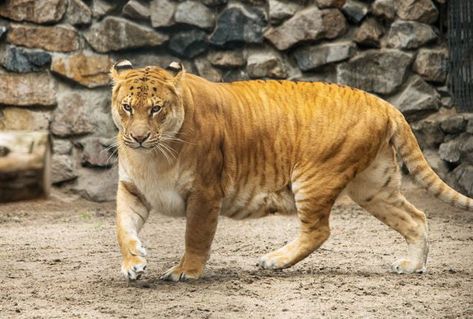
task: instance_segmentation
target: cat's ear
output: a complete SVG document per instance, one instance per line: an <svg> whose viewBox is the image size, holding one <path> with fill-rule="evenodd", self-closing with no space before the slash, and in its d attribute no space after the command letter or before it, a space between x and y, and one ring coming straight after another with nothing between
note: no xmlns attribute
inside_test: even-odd
<svg viewBox="0 0 473 319"><path fill-rule="evenodd" d="M111 76L112 80L116 82L122 78L124 73L128 70L133 69L133 66L131 62L127 60L121 60L113 65L110 71Z"/></svg>
<svg viewBox="0 0 473 319"><path fill-rule="evenodd" d="M172 82L175 87L179 87L181 83L182 78L186 71L182 63L180 62L171 62L167 68L165 69L173 76L172 81Z"/></svg>

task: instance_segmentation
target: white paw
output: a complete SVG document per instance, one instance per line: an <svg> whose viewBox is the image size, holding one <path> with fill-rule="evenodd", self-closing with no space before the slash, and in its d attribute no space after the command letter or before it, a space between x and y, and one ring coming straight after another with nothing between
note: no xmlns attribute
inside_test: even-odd
<svg viewBox="0 0 473 319"><path fill-rule="evenodd" d="M274 252L265 255L261 257L260 258L257 265L261 268L266 269L272 269L274 270L287 268L291 266L289 258L281 254L279 254Z"/></svg>
<svg viewBox="0 0 473 319"><path fill-rule="evenodd" d="M124 276L127 280L133 281L138 279L143 275L145 270L146 270L147 264L146 260L143 257L139 256L131 256L124 259L122 263L121 271Z"/></svg>
<svg viewBox="0 0 473 319"><path fill-rule="evenodd" d="M407 259L400 259L392 264L391 269L394 272L400 274L422 273L426 273L426 268L424 264L420 263L413 262Z"/></svg>

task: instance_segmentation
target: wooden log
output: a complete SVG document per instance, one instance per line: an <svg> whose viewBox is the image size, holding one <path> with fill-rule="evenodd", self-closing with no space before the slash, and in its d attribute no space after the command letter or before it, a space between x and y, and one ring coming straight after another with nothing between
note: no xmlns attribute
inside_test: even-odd
<svg viewBox="0 0 473 319"><path fill-rule="evenodd" d="M2 131L0 134L0 202L7 202L34 198L49 195L51 186L50 168L51 156L51 146L48 132Z"/></svg>

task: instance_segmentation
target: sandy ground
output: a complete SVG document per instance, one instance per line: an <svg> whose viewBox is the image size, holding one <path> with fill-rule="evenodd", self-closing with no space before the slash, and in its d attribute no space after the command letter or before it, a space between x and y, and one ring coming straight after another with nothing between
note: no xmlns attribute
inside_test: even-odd
<svg viewBox="0 0 473 319"><path fill-rule="evenodd" d="M401 236L356 206L345 202L337 205L331 216L332 236L322 247L308 258L292 268L282 271L261 271L254 266L259 256L281 246L296 234L298 222L295 217L274 216L257 220L234 221L222 217L213 247L213 252L204 276L200 281L188 283L168 283L159 280L159 275L179 260L183 247L184 220L155 215L150 218L142 233L142 238L148 249L148 272L140 282L132 285L123 280L119 272L120 255L115 241L113 204L95 204L82 201L54 200L12 204L0 206L0 318L282 318L473 318L473 213L463 212L443 204L419 190L409 188L408 197L419 207L428 212L431 248L428 273L423 275L398 275L388 272L390 263L402 255L406 247Z"/></svg>

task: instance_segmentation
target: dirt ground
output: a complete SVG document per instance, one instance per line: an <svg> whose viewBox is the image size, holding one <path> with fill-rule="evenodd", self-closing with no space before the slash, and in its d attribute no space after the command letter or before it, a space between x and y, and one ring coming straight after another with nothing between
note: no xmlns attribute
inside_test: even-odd
<svg viewBox="0 0 473 319"><path fill-rule="evenodd" d="M128 284L119 273L120 255L115 241L113 203L99 204L65 199L57 194L52 200L0 205L0 318L464 318L473 318L473 213L451 208L419 190L408 187L408 198L426 212L429 220L431 248L427 275L398 275L388 272L390 263L402 255L407 247L398 234L356 206L344 200L335 207L331 216L332 236L318 251L292 268L282 271L261 271L255 265L258 257L281 246L296 234L298 222L296 217L273 216L261 219L238 221L222 218L213 247L213 252L203 278L197 282L183 283L168 283L159 280L160 274L177 262L183 250L184 219L152 215L141 236L148 249L148 271L142 280L135 284Z"/></svg>

